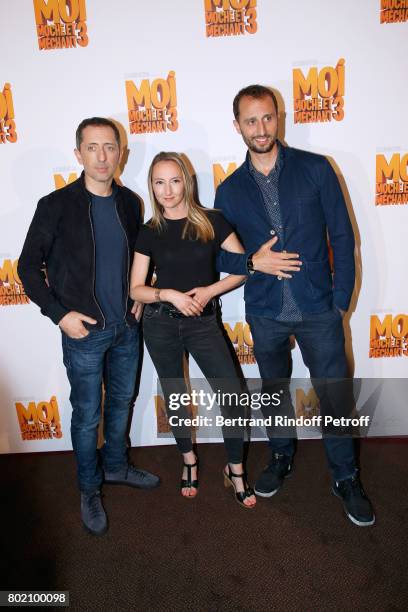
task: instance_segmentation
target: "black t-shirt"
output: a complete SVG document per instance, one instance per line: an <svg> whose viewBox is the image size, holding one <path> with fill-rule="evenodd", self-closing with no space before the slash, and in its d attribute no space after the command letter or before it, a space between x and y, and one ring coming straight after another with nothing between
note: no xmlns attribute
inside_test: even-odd
<svg viewBox="0 0 408 612"><path fill-rule="evenodd" d="M185 218L177 220L165 219L166 225L161 233L147 225L143 225L140 229L136 243L135 251L150 257L154 265L157 278L155 286L162 289L174 289L184 292L196 287L209 285L217 281L219 277L215 265L217 255L223 242L234 230L224 218L220 212L209 209L205 209L207 216L214 228L215 238L204 243L200 240L182 239L183 230L186 222Z"/></svg>

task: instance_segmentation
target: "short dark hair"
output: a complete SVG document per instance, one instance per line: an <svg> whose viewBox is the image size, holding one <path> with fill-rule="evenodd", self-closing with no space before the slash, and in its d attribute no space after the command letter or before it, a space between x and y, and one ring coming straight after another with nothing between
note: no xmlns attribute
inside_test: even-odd
<svg viewBox="0 0 408 612"><path fill-rule="evenodd" d="M257 84L253 84L242 89L237 93L234 99L233 104L233 111L235 119L238 120L239 116L239 107L240 101L242 97L246 96L259 99L268 96L272 98L275 108L276 112L278 112L278 108L277 99L273 91L269 88L265 86Z"/></svg>
<svg viewBox="0 0 408 612"><path fill-rule="evenodd" d="M83 139L83 131L86 127L91 126L108 126L113 130L116 141L120 148L120 134L118 129L114 122L108 119L101 117L94 117L90 118L87 118L81 121L76 131L76 146L79 151L80 145Z"/></svg>

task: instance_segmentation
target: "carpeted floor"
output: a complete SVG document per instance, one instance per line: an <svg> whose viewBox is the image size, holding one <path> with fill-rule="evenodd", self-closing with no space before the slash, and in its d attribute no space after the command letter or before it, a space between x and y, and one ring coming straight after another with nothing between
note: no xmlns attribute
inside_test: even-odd
<svg viewBox="0 0 408 612"><path fill-rule="evenodd" d="M199 454L201 463L199 496L193 502L182 499L178 491L181 463L174 446L131 449L132 462L161 475L163 481L161 488L147 492L114 486L104 486L104 502L110 521L109 533L99 539L89 535L81 527L79 515L79 497L75 481L75 465L72 453L57 453L0 456L1 492L1 550L0 589L29 590L70 590L71 610L86 611L170 610L219 611L261 610L294 611L338 610L403 611L408 609L407 557L408 553L408 442L371 440L362 442L361 459L363 483L375 505L378 524L370 528L357 528L346 518L339 500L330 493L330 481L322 445L320 441L304 441L299 444L293 476L276 496L268 500L259 499L255 510L245 510L234 502L232 490L223 488L221 470L225 459L222 445L201 444ZM248 470L252 479L267 460L267 449L264 443L253 443L249 453Z"/></svg>

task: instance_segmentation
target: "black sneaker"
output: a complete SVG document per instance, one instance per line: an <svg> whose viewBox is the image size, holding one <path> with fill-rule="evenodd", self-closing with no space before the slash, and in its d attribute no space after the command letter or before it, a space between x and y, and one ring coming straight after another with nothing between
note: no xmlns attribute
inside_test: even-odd
<svg viewBox="0 0 408 612"><path fill-rule="evenodd" d="M159 477L144 470L139 469L129 463L117 472L110 472L105 469L104 478L105 484L118 484L144 489L152 489L160 485L160 479Z"/></svg>
<svg viewBox="0 0 408 612"><path fill-rule="evenodd" d="M90 493L81 492L81 516L83 524L86 530L93 535L103 535L108 529L107 517L102 504L100 491L98 490Z"/></svg>
<svg viewBox="0 0 408 612"><path fill-rule="evenodd" d="M343 506L346 514L353 523L359 526L372 526L375 522L375 515L370 501L366 495L357 474L351 478L344 480L335 482L332 488L333 493L343 501Z"/></svg>
<svg viewBox="0 0 408 612"><path fill-rule="evenodd" d="M262 497L270 497L277 493L277 492L281 487L285 478L289 477L292 472L292 458L282 454L274 453L270 462L264 469L256 483L254 489L256 495Z"/></svg>

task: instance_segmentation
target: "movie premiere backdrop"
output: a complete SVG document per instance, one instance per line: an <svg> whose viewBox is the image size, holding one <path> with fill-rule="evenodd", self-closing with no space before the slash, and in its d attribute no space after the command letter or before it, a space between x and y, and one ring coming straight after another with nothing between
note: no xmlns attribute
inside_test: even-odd
<svg viewBox="0 0 408 612"><path fill-rule="evenodd" d="M275 88L280 104L280 138L289 145L328 156L341 181L356 235L357 279L351 309L345 320L348 353L355 376L367 379L405 379L408 371L408 302L407 279L408 241L408 139L407 104L408 0L300 0L293 2L278 0L14 0L1 0L0 139L1 181L0 272L1 351L0 356L0 453L71 449L69 389L62 361L59 330L26 296L17 271L18 256L39 197L76 179L81 171L73 155L75 129L83 118L100 114L119 122L128 154L119 179L144 199L146 220L150 214L146 177L151 158L162 149L186 153L197 176L201 203L212 208L216 187L241 164L247 150L232 124L232 100L239 88L258 82ZM158 435L168 430L163 403L157 392L157 377L146 351L130 435L132 446L170 443ZM245 321L242 287L222 299L224 324L247 377L258 377L250 330ZM378 427L371 427L370 435L400 435L408 433L405 399L397 390L376 416ZM296 390L295 414L316 414L319 405L310 384ZM292 352L295 378L309 377L296 344ZM202 376L190 358L191 377Z"/></svg>

